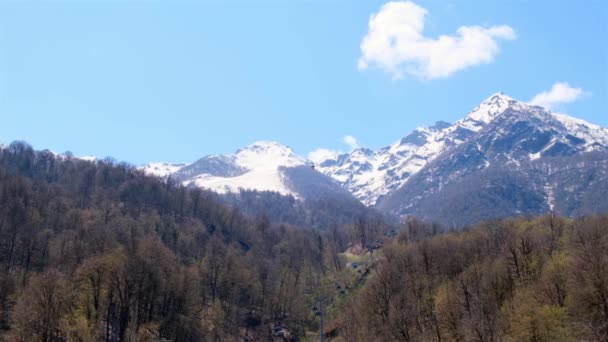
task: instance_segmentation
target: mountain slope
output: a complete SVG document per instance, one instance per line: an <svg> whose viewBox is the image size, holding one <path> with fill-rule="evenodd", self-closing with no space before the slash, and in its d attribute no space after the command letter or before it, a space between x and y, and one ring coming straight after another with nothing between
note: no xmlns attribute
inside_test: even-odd
<svg viewBox="0 0 608 342"><path fill-rule="evenodd" d="M545 214L552 210L561 215L572 217L587 214L608 212L608 203L604 194L608 192L608 152L593 152L565 157L548 157L515 165L501 166L497 165L474 171L442 184L424 181L428 174L422 173L413 177L408 184L378 204L378 208L402 216L410 215L442 223L447 226L457 228L472 223L512 216Z"/></svg>
<svg viewBox="0 0 608 342"><path fill-rule="evenodd" d="M503 155L502 162L516 162L520 159L535 159L541 156L559 155L605 149L608 144L608 130L581 120L564 115L553 114L541 108L517 101L501 93L497 93L485 100L462 119L451 125L444 122L439 122L432 126L418 128L402 139L377 151L366 149L360 149L324 161L317 167L320 171L332 177L367 205L374 205L384 196L388 195L402 186L414 175L443 153L473 139L491 123L499 119L505 119L504 123L495 125L494 133L512 130L512 134L508 136L511 146L523 143L532 145L521 150L535 151L526 156L508 151ZM532 125L511 125L508 118L526 115L532 120ZM534 149L535 144L543 145L541 149ZM548 124L551 129L543 128L543 124ZM555 140L545 139L555 136Z"/></svg>
<svg viewBox="0 0 608 342"><path fill-rule="evenodd" d="M450 124L441 121L430 127L419 127L410 134L394 143L375 152L366 149L364 154L361 149L339 157L335 160L328 160L321 163L319 170L335 178L365 204L374 205L379 198L390 193L406 183L409 178L416 173L446 149L457 145L463 142L478 131L508 106L508 98L497 93L485 101L468 115L454 124Z"/></svg>
<svg viewBox="0 0 608 342"><path fill-rule="evenodd" d="M275 192L283 196L292 196L297 199L317 199L323 197L352 203L356 201L348 191L342 188L331 178L315 170L308 161L297 155L288 147L276 142L260 141L238 150L234 154L206 156L191 164L185 165L179 165L163 163L153 163L140 168L146 173L164 177L170 176L185 185L207 189L221 194L238 193L244 190L251 191L264 191Z"/></svg>
<svg viewBox="0 0 608 342"><path fill-rule="evenodd" d="M294 153L291 149L276 142L258 142L238 151L234 154L225 156L209 156L201 159L194 163L179 170L174 176L186 185L192 185L213 190L220 193L237 192L241 189L268 191L273 191L285 195L293 195L297 197L297 193L293 191L285 184L284 175L281 168L286 168L306 165L306 161Z"/></svg>
<svg viewBox="0 0 608 342"><path fill-rule="evenodd" d="M581 200L587 197L597 198L596 191L608 184L607 169L608 137L606 129L563 115L555 115L540 107L532 106L510 99L509 104L496 115L483 116L477 132L456 146L446 149L402 186L378 203L378 208L401 216L414 215L439 221L445 224L459 226L483 220L522 214L539 214L554 210L569 216L598 211L606 200L596 205ZM569 194L564 194L563 189L578 189ZM564 197L555 197L559 191Z"/></svg>

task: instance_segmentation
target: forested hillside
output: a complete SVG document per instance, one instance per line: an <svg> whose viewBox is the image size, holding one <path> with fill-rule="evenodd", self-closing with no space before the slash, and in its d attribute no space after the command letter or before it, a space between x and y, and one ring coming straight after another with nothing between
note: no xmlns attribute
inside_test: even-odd
<svg viewBox="0 0 608 342"><path fill-rule="evenodd" d="M274 334L266 325L279 321L289 326L292 336L303 335L304 331L316 328L310 308L317 287L327 269L325 260L345 249L349 227L334 226L327 232L273 224L264 216L252 218L218 202L212 195L197 189L190 189L149 176L127 165L106 161L90 162L68 157L59 157L48 151L37 152L24 143L14 143L0 151L0 306L0 329L5 340L38 341L144 341L163 338L180 341L263 339Z"/></svg>
<svg viewBox="0 0 608 342"><path fill-rule="evenodd" d="M424 225L414 221L406 225L394 243L383 248L383 260L374 271L374 275L358 295L342 307L333 331L347 341L608 341L608 215L570 220L549 216L532 219L509 219L481 224L469 230L419 238L420 234L411 235L408 231L425 231Z"/></svg>
<svg viewBox="0 0 608 342"><path fill-rule="evenodd" d="M37 152L24 143L14 143L0 151L0 337L7 341L210 341L317 340L321 316L324 320L323 333L330 341L606 341L608 337L608 216L598 216L569 220L550 215L533 219L517 218L485 223L457 232L444 232L441 227L411 218L397 228L371 212L320 202L313 208L273 199L272 194L252 192L230 199L149 176L130 166L109 160L90 162L45 151ZM260 214L266 206L268 215Z"/></svg>
<svg viewBox="0 0 608 342"><path fill-rule="evenodd" d="M310 227L325 230L333 225L341 226L351 224L354 218L364 217L366 221L374 222L378 225L385 226L381 231L388 231L390 226L396 224L396 219L373 208L367 207L358 201L350 198L329 195L312 199L298 200L291 196L285 196L275 192L248 190L243 190L238 193L217 194L216 199L220 202L239 209L245 214L252 216L264 215L271 221L277 223L283 223L303 227Z"/></svg>

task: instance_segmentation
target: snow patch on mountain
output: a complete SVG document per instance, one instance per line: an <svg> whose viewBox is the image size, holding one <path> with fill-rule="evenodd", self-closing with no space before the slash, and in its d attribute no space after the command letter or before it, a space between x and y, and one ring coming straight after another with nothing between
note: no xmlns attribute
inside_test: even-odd
<svg viewBox="0 0 608 342"><path fill-rule="evenodd" d="M604 128L581 119L572 117L564 114L553 113L553 116L564 125L567 131L574 136L585 141L586 152L596 150L602 146L608 146L608 128Z"/></svg>
<svg viewBox="0 0 608 342"><path fill-rule="evenodd" d="M238 150L234 154L222 156L212 156L206 157L188 166L194 169L198 167L204 170L214 170L197 174L187 173L184 167L182 174L182 183L187 186L195 186L212 190L219 193L238 192L242 189L264 191L273 191L285 195L292 195L298 198L298 194L291 190L286 184L282 169L306 165L307 161L294 153L292 149L279 143L270 141L260 141ZM180 176L180 171L175 173Z"/></svg>
<svg viewBox="0 0 608 342"><path fill-rule="evenodd" d="M163 178L171 175L183 168L187 164L179 163L175 164L162 162L153 162L139 168L147 174Z"/></svg>
<svg viewBox="0 0 608 342"><path fill-rule="evenodd" d="M508 96L502 93L497 93L492 95L469 113L466 117L458 121L457 125L463 126L471 129L477 131L480 129L480 125L475 125L469 126L470 123L479 122L486 124L488 124L507 109L514 105L520 107L520 103Z"/></svg>

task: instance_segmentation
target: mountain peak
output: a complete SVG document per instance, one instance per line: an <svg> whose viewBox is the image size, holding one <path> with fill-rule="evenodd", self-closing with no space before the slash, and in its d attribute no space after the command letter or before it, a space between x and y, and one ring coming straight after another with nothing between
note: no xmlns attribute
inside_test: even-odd
<svg viewBox="0 0 608 342"><path fill-rule="evenodd" d="M295 153L291 148L275 141L259 141L238 150L234 155L238 164L243 167L250 169L265 168L276 169L279 167L291 167L305 164L305 159L295 154Z"/></svg>
<svg viewBox="0 0 608 342"><path fill-rule="evenodd" d="M485 100L482 102L487 102L506 101L516 101L515 99L507 95L503 92L498 92L496 93L495 93L490 96Z"/></svg>
<svg viewBox="0 0 608 342"><path fill-rule="evenodd" d="M290 149L289 147L282 144L276 141L264 140L254 142L246 147L247 149L254 148L267 148L265 149L274 148L285 148Z"/></svg>
<svg viewBox="0 0 608 342"><path fill-rule="evenodd" d="M503 113L508 109L520 109L526 105L525 103L518 101L507 95L501 92L492 95L482 102L465 117L462 121L472 121L487 124Z"/></svg>
<svg viewBox="0 0 608 342"><path fill-rule="evenodd" d="M274 141L258 141L238 150L233 154L208 156L180 169L176 174L177 178L186 186L195 186L212 190L219 193L238 192L242 189L264 191L273 191L285 195L292 195L297 198L299 194L293 191L285 181L284 169L306 166L306 160L295 154L291 148Z"/></svg>
<svg viewBox="0 0 608 342"><path fill-rule="evenodd" d="M262 141L257 141L251 144L237 150L236 154L242 153L244 151L253 151L257 153L266 153L270 151L283 151L287 153L292 152L293 154L293 150L289 147L282 144L278 142L274 141L260 140Z"/></svg>

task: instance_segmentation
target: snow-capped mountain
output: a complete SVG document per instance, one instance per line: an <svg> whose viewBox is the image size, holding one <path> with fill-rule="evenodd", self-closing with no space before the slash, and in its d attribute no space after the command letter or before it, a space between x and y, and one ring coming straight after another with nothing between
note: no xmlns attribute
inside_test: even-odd
<svg viewBox="0 0 608 342"><path fill-rule="evenodd" d="M221 193L237 193L243 190L267 191L276 192L282 195L290 195L298 199L313 198L328 196L356 201L349 192L343 189L329 177L315 170L307 160L295 154L292 149L279 143L270 141L259 141L228 155L212 155L204 157L193 163L185 165L179 164L155 163L149 164L141 168L146 173L162 177L170 176L186 186L199 187Z"/></svg>
<svg viewBox="0 0 608 342"><path fill-rule="evenodd" d="M440 221L445 224L457 226L497 217L525 214L542 214L554 209L564 215L578 215L587 211L594 212L608 201L584 204L583 198L598 198L598 191L608 188L608 130L581 120L564 115L554 114L542 108L516 101L502 94L498 94L491 97L463 119L445 130L439 137L451 139L451 133L460 130L464 139L456 139L433 158L401 187L378 201L377 207L401 216L412 215ZM578 189L564 196L556 196L557 191L563 194L563 189Z"/></svg>
<svg viewBox="0 0 608 342"><path fill-rule="evenodd" d="M496 139L505 131L510 131L518 136L513 136L513 150L504 151L502 161L516 163L523 158L517 151L528 151L526 159L536 159L540 157L563 153L572 153L605 149L608 145L608 130L581 120L564 115L551 113L540 107L533 106L513 99L499 92L491 96L475 108L462 119L453 124L439 122L432 126L418 128L402 139L377 151L366 149L360 149L326 160L319 164L318 169L336 180L364 203L368 205L375 205L379 199L402 187L408 180L441 154L475 138L489 124L502 117L519 123L521 118L529 118L534 122L535 128L525 130L524 124L516 126L495 125L495 129L489 137ZM527 147L519 146L524 143L537 145Z"/></svg>
<svg viewBox="0 0 608 342"><path fill-rule="evenodd" d="M489 97L461 119L452 124L441 121L429 127L420 127L392 144L376 151L365 148L356 149L350 153L334 156L315 164L299 156L290 148L276 142L260 141L228 155L210 155L188 165L177 164L153 163L142 168L145 172L162 177L170 176L186 185L209 189L221 193L238 193L241 189L275 192L300 198L312 198L332 194L350 198L354 197L365 204L399 215L416 215L433 220L436 203L443 203L443 209L466 204L468 209L452 210L441 217L442 222L451 224L472 223L455 219L453 215L483 219L525 213L542 213L553 209L562 210L565 215L579 213L582 204L555 199L567 181L569 189L578 189L576 194L568 194L569 198L596 198L606 176L599 169L607 167L601 159L608 154L608 129L562 114L555 114L543 108L518 101L500 92ZM491 199L487 207L466 200L481 194ZM567 165L575 159L586 165L583 173ZM562 170L559 177L546 170ZM593 181L582 182L586 177L595 177ZM473 193L462 191L463 187L472 189ZM466 212L476 207L476 215ZM478 179L485 179L485 185L480 185Z"/></svg>
<svg viewBox="0 0 608 342"><path fill-rule="evenodd" d="M448 124L444 122L438 122L434 126L418 128L407 136L391 145L376 151L364 148L357 149L348 154L344 154L332 159L325 160L317 166L320 171L332 177L366 205L374 205L379 197L387 194L395 190L405 183L409 177L417 172L435 155L445 147L442 141L438 141L438 137Z"/></svg>
<svg viewBox="0 0 608 342"><path fill-rule="evenodd" d="M306 160L298 156L288 147L275 142L265 141L260 141L239 150L234 154L221 156L215 155L205 157L177 171L174 175L186 185L192 185L212 190L220 193L237 192L241 189L277 192L284 195L292 195L297 196L286 184L283 169L306 165Z"/></svg>

